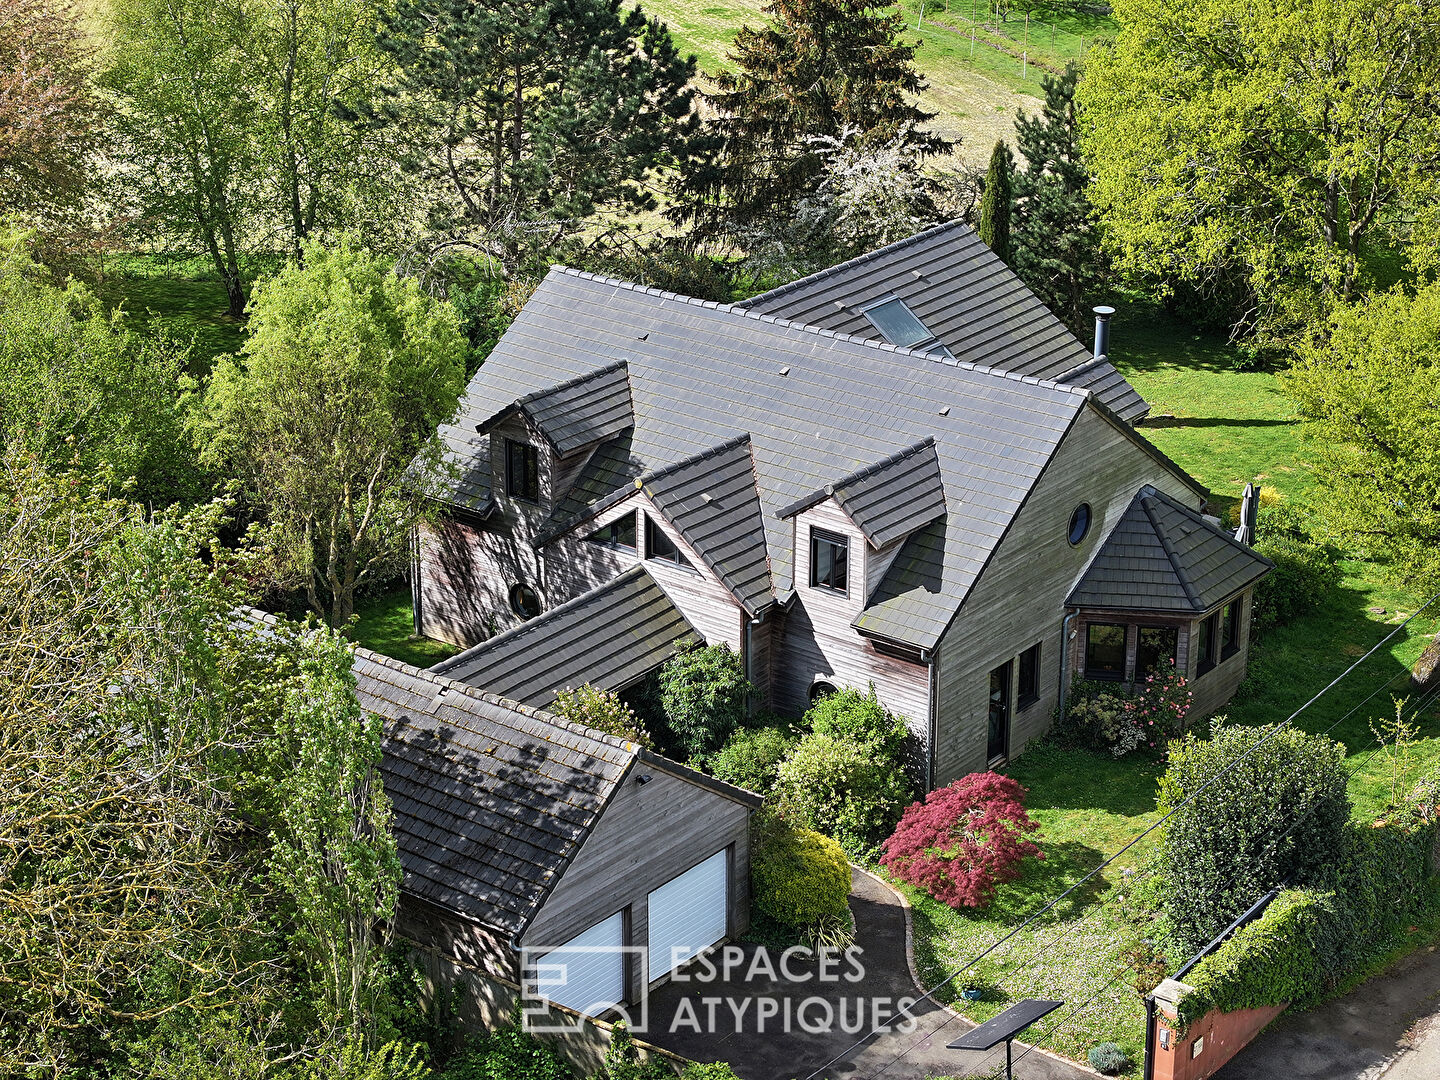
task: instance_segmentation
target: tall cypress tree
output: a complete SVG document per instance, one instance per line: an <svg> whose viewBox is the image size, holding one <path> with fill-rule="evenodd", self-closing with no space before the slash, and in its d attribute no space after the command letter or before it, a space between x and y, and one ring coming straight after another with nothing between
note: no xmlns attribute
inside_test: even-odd
<svg viewBox="0 0 1440 1080"><path fill-rule="evenodd" d="M935 115L919 108L913 99L927 85L914 64L915 46L902 43L903 19L871 0L772 0L765 10L771 21L762 28L742 27L728 56L736 67L715 77L716 92L705 96L715 118L707 124L710 153L682 172L675 219L692 222L698 237L724 236L782 213L819 186L825 162L814 139L890 141L897 138L929 155L949 151L950 142L920 127Z"/></svg>
<svg viewBox="0 0 1440 1080"><path fill-rule="evenodd" d="M984 184L978 231L980 237L1003 262L1010 263L1012 258L1011 239L1011 225L1013 157L1009 148L1003 141L997 141L992 152Z"/></svg>
<svg viewBox="0 0 1440 1080"><path fill-rule="evenodd" d="M1095 215L1087 193L1090 177L1079 150L1080 127L1075 97L1079 71L1072 63L1061 76L1044 76L1045 103L1039 117L1017 116L1017 141L1026 165L1015 177L1014 267L1021 277L1059 317L1078 331L1086 320L1087 298L1106 275L1107 263L1101 248Z"/></svg>

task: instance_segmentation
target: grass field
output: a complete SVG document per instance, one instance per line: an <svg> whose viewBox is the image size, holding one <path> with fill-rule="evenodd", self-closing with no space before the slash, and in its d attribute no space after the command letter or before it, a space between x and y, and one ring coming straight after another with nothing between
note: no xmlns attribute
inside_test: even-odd
<svg viewBox="0 0 1440 1080"><path fill-rule="evenodd" d="M161 255L130 255L106 260L96 292L109 306L123 309L130 324L137 329L161 332L182 342L193 343L190 372L198 376L208 372L215 355L236 351L243 342L243 322L228 315L225 290L208 266L194 259L175 260Z"/></svg>
<svg viewBox="0 0 1440 1080"><path fill-rule="evenodd" d="M448 644L414 635L411 593L407 585L371 598L357 605L357 622L351 636L358 644L398 660L423 668L428 667L455 654L458 650Z"/></svg>

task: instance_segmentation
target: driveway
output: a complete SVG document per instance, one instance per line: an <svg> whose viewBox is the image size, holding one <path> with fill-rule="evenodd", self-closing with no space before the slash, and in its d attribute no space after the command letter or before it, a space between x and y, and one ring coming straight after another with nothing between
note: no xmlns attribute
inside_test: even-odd
<svg viewBox="0 0 1440 1080"><path fill-rule="evenodd" d="M848 1049L878 1022L887 1026L859 1049L821 1074L828 1080L869 1080L882 1072L886 1080L914 1080L985 1073L1004 1060L1004 1045L985 1053L947 1050L946 1043L975 1025L930 1002L915 1008L915 1029L902 1031L893 1026L893 1015L905 1000L920 996L908 970L906 911L892 890L865 874L852 870L851 908L856 920L858 954L853 963L840 957L823 969L818 961L793 955L786 961L753 945L734 946L728 957L721 951L714 961L714 978L669 983L650 994L648 1032L642 1038L695 1061L728 1061L742 1080L802 1080ZM1077 1080L1098 1075L1036 1051L1015 1066L1015 1075L1026 1080ZM943 1022L945 1026L929 1038L925 1036Z"/></svg>
<svg viewBox="0 0 1440 1080"><path fill-rule="evenodd" d="M1214 1076L1216 1080L1269 1080L1276 1077L1298 1080L1430 1080L1440 1077L1440 950L1433 946L1410 955L1379 977L1369 981L1350 994L1305 1013L1283 1016Z"/></svg>

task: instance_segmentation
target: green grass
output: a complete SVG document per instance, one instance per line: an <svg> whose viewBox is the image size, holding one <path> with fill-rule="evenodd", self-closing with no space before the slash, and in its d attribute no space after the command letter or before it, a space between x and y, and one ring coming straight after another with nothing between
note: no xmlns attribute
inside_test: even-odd
<svg viewBox="0 0 1440 1080"><path fill-rule="evenodd" d="M208 372L216 355L237 351L244 341L244 321L228 316L226 292L211 270L194 259L176 261L163 255L128 255L107 260L97 292L109 307L123 309L130 325L142 331L163 333L182 342L193 343L190 370L197 377Z"/></svg>
<svg viewBox="0 0 1440 1080"><path fill-rule="evenodd" d="M358 620L352 635L357 644L417 667L426 668L456 654L459 650L448 644L414 635L411 593L408 586L403 586L367 600L357 605Z"/></svg>

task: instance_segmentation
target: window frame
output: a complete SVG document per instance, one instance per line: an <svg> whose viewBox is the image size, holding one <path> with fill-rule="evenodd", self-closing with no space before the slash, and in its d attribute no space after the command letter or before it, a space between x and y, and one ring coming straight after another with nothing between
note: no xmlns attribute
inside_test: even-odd
<svg viewBox="0 0 1440 1080"><path fill-rule="evenodd" d="M696 569L678 546L659 525L653 515L647 512L645 516L645 560L661 562L694 573ZM656 537L660 537L670 554L656 554Z"/></svg>
<svg viewBox="0 0 1440 1080"><path fill-rule="evenodd" d="M511 498L530 503L538 503L540 499L539 464L538 448L531 443L506 437L505 442L505 459L506 493ZM518 451L520 459L517 467L516 455ZM521 482L517 485L517 474Z"/></svg>
<svg viewBox="0 0 1440 1080"><path fill-rule="evenodd" d="M1129 624L1103 621L1086 622L1086 630L1083 669L1084 678L1088 680L1121 682L1125 681L1128 662L1129 634ZM1098 671L1091 666L1091 629L1102 627L1120 629L1122 633L1120 670L1116 672Z"/></svg>
<svg viewBox="0 0 1440 1080"><path fill-rule="evenodd" d="M913 310L903 298L897 295L891 294L860 307L860 312L886 342L899 348L903 348L919 350L938 341L937 336ZM924 332L925 336L914 341L902 343L894 340L874 318L871 313L890 304L898 304L919 329Z"/></svg>
<svg viewBox="0 0 1440 1080"><path fill-rule="evenodd" d="M1219 660L1223 662L1240 652L1241 618L1243 611L1243 596L1237 596L1222 607L1220 612L1219 635ZM1226 641L1227 634L1230 639Z"/></svg>
<svg viewBox="0 0 1440 1080"><path fill-rule="evenodd" d="M850 537L844 534L834 532L812 525L810 529L810 561L808 577L809 587L845 597L850 596L848 587L850 563ZM841 584L838 586L821 581L817 574L817 552L821 543L840 548L845 552L841 572ZM831 561L831 576L834 577L835 560L832 554Z"/></svg>
<svg viewBox="0 0 1440 1080"><path fill-rule="evenodd" d="M633 509L630 513L617 517L584 538L587 542L618 551L633 554L638 553L638 530ZM626 544L614 538L617 525L627 520L630 524L631 534L634 538L634 543ZM601 536L608 532L609 536Z"/></svg>
<svg viewBox="0 0 1440 1080"><path fill-rule="evenodd" d="M1093 523L1093 510L1089 503L1082 501L1075 506L1067 524L1067 540L1072 547L1077 547L1086 539ZM1077 521L1083 512L1084 518L1077 535L1076 536Z"/></svg>
<svg viewBox="0 0 1440 1080"><path fill-rule="evenodd" d="M1018 655L1016 663L1017 673L1017 709L1026 709L1040 700L1040 670L1042 655L1042 642L1036 642ZM1029 684L1027 688L1027 657L1029 669Z"/></svg>
<svg viewBox="0 0 1440 1080"><path fill-rule="evenodd" d="M543 602L538 593L534 588L524 581L514 581L507 592L507 598L512 612L524 621L528 621L543 613ZM535 601L533 613L527 614L522 605L517 599L517 595L523 591L533 597Z"/></svg>
<svg viewBox="0 0 1440 1080"><path fill-rule="evenodd" d="M1219 614L1217 610L1198 622L1199 633L1196 643L1197 664L1196 669L1196 679L1215 669L1219 661L1217 654L1219 641Z"/></svg>
<svg viewBox="0 0 1440 1080"><path fill-rule="evenodd" d="M1155 624L1136 624L1136 654L1134 674L1133 679L1137 682L1148 673L1143 668L1141 657L1142 635L1147 631L1169 632L1173 637L1173 645L1168 658L1172 665L1178 665L1179 641L1179 628L1173 625Z"/></svg>

